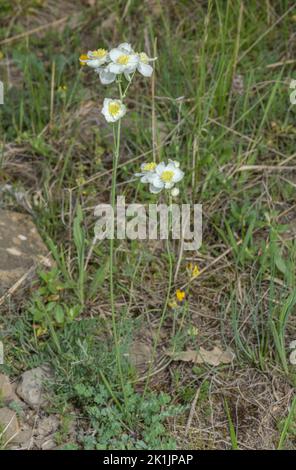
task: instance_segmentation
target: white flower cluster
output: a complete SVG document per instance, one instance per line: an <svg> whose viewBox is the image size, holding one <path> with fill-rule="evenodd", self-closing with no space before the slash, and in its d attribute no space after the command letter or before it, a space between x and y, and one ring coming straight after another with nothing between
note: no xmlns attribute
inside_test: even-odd
<svg viewBox="0 0 296 470"><path fill-rule="evenodd" d="M115 81L117 76L124 75L126 79L130 82L135 72L137 71L146 77L150 77L153 72L153 67L148 63L157 59L155 58L149 58L145 52L138 53L134 51L130 44L126 43L122 43L116 48L114 48L109 51L105 49L98 49L87 53L80 56L79 60L82 65L86 65L93 69L99 76L102 84L107 85ZM105 98L103 105L102 113L107 121L114 123L123 117L126 112L126 108L121 99L113 99Z"/></svg>
<svg viewBox="0 0 296 470"><path fill-rule="evenodd" d="M156 194L162 191L162 189L170 189L172 196L176 197L179 193L179 189L173 186L182 180L184 176L184 172L179 168L179 162L171 160L170 159L168 165L163 162L157 164L154 162L143 163L141 166L141 172L134 175L140 178L141 183L149 183L149 189L151 193Z"/></svg>
<svg viewBox="0 0 296 470"><path fill-rule="evenodd" d="M107 85L113 83L118 75L124 74L125 78L129 81L131 80L131 75L137 71L146 77L150 77L153 72L153 67L148 63L157 59L155 58L149 58L145 52L138 53L133 50L130 44L126 43L122 43L116 48L111 49L109 52L105 49L94 50L80 56L80 62L82 65L86 65L94 69L97 74L98 72L102 84Z"/></svg>

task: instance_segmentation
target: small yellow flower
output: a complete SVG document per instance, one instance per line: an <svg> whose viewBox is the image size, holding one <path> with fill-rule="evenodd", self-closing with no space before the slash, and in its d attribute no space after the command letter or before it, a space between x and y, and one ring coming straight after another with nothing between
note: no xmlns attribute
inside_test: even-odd
<svg viewBox="0 0 296 470"><path fill-rule="evenodd" d="M65 85L60 85L58 88L57 92L59 96L63 98L64 99L66 98L67 86Z"/></svg>
<svg viewBox="0 0 296 470"><path fill-rule="evenodd" d="M176 301L175 300L171 300L168 304L168 306L172 309L176 309L178 305Z"/></svg>
<svg viewBox="0 0 296 470"><path fill-rule="evenodd" d="M200 274L200 271L197 265L192 263L189 263L187 266L187 271L189 275L190 278L193 279L197 278Z"/></svg>
<svg viewBox="0 0 296 470"><path fill-rule="evenodd" d="M198 328L196 326L192 325L188 328L187 332L189 336L194 337L198 336L199 332Z"/></svg>
<svg viewBox="0 0 296 470"><path fill-rule="evenodd" d="M88 55L84 54L82 54L82 56L81 54L79 58L80 64L81 66L85 66L86 65L86 61L89 60Z"/></svg>
<svg viewBox="0 0 296 470"><path fill-rule="evenodd" d="M178 303L182 303L184 300L186 296L186 295L185 291L178 289L177 288L176 294L176 298Z"/></svg>
<svg viewBox="0 0 296 470"><path fill-rule="evenodd" d="M39 338L46 335L47 333L47 328L37 324L34 324L33 327L35 331L36 337Z"/></svg>
<svg viewBox="0 0 296 470"><path fill-rule="evenodd" d="M76 178L76 184L79 186L84 185L86 180L85 179L83 176L79 176L81 177Z"/></svg>

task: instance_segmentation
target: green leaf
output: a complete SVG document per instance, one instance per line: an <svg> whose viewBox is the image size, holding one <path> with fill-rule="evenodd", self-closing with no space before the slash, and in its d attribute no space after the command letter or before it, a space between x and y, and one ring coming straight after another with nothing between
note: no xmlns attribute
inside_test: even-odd
<svg viewBox="0 0 296 470"><path fill-rule="evenodd" d="M285 260L279 255L281 254L276 254L275 257L275 264L277 268L282 274L287 275L287 266Z"/></svg>
<svg viewBox="0 0 296 470"><path fill-rule="evenodd" d="M57 323L62 324L64 323L65 316L63 307L59 304L57 304L54 312Z"/></svg>
<svg viewBox="0 0 296 470"><path fill-rule="evenodd" d="M97 292L98 288L102 285L106 277L107 269L108 271L108 263L110 262L108 262L102 266L100 266L97 270L93 279L90 287L89 294L88 298L92 298Z"/></svg>

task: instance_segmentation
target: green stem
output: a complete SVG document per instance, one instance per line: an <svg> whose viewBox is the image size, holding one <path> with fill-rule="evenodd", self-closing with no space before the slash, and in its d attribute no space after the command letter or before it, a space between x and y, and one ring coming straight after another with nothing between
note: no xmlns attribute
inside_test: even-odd
<svg viewBox="0 0 296 470"><path fill-rule="evenodd" d="M115 301L114 288L114 235L115 227L113 218L113 231L112 236L110 240L110 254L109 258L110 266L110 299L112 319L112 325L114 341L115 345L116 361L122 389L125 399L125 385L123 377L122 367L121 362L121 358L118 334L117 328L116 317ZM116 190L116 185L117 171L119 156L120 147L121 125L120 119L117 124L117 134L115 128L115 124L113 127L114 145L113 168L112 178L111 199L111 203L113 210L113 215L115 212Z"/></svg>
<svg viewBox="0 0 296 470"><path fill-rule="evenodd" d="M121 99L124 99L126 96L128 90L132 82L133 78L135 74L135 72L133 72L132 77L131 75L130 81L129 81L125 90L123 94L121 94Z"/></svg>
<svg viewBox="0 0 296 470"><path fill-rule="evenodd" d="M161 331L165 318L170 297L172 285L173 275L173 259L170 247L170 240L169 240L172 223L172 214L169 210L168 225L168 236L166 242L166 248L169 264L169 276L167 292L166 297L161 316L154 344L146 381L142 397L142 403L146 393L150 382L150 378L152 370L154 363L155 357ZM171 209L172 201L171 194L169 197L169 206Z"/></svg>

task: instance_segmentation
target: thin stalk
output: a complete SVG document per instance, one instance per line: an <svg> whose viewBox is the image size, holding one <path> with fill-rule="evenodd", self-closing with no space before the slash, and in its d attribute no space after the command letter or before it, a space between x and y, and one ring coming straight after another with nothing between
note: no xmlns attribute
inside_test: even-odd
<svg viewBox="0 0 296 470"><path fill-rule="evenodd" d="M131 76L126 88L124 92L122 93L121 89L120 92L120 99L124 99L126 97L127 93L128 90L132 82L133 78L135 74L135 72L133 72L132 76Z"/></svg>
<svg viewBox="0 0 296 470"><path fill-rule="evenodd" d="M167 292L165 301L156 336L154 343L152 354L148 371L147 375L147 379L145 385L142 397L142 403L144 399L149 385L150 379L151 374L155 358L156 351L159 340L161 329L163 325L165 318L170 297L171 290L172 286L173 274L173 260L171 251L170 246L170 242L169 238L172 224L172 214L170 209L168 220L168 236L166 242L166 248L169 264L169 276ZM171 209L172 201L171 194L169 197L169 206Z"/></svg>
<svg viewBox="0 0 296 470"><path fill-rule="evenodd" d="M112 319L112 325L115 347L116 361L122 389L124 397L126 403L125 384L122 369L120 350L119 346L119 342L116 319L115 299L114 292L114 218L113 220L113 232L110 241L110 257L109 261L110 265L110 299ZM116 185L117 171L119 156L120 148L121 126L121 120L119 120L117 124L117 130L114 124L113 129L114 144L113 167L112 179L111 196L111 205L113 209L113 215L115 210L116 190ZM121 99L122 94L121 85L119 81L118 81L119 90Z"/></svg>

